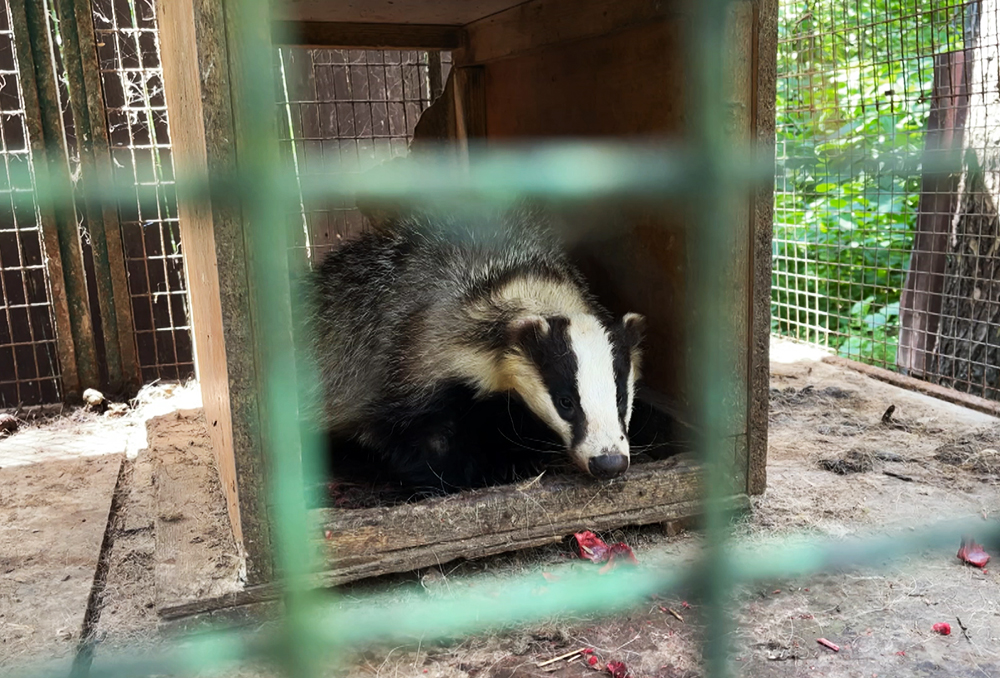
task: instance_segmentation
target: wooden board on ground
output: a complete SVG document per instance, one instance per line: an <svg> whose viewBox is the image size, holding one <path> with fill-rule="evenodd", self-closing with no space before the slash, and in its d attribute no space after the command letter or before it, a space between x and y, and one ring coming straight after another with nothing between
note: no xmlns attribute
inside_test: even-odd
<svg viewBox="0 0 1000 678"><path fill-rule="evenodd" d="M155 586L157 606L215 597L237 589L241 575L242 562L232 535L204 416L201 410L180 411L150 420L148 424L149 446L153 470L152 486L155 490Z"/></svg>
<svg viewBox="0 0 1000 678"><path fill-rule="evenodd" d="M10 661L20 664L44 660L44 668L51 672L68 673L79 641L100 556L110 509L124 455L123 443L120 450L101 456L53 459L39 451L38 462L6 466L0 470L0 635L0 668ZM4 447L15 443L20 435L0 443L0 457Z"/></svg>
<svg viewBox="0 0 1000 678"><path fill-rule="evenodd" d="M470 558L555 541L582 529L601 530L628 524L638 525L682 518L696 512L700 494L699 471L695 465L676 458L635 466L619 480L602 484L580 474L548 475L517 485L509 485L453 495L409 505L345 511L336 509L314 511L318 535L324 535L324 555L333 566L330 577L334 579L402 571L460 557Z"/></svg>
<svg viewBox="0 0 1000 678"><path fill-rule="evenodd" d="M404 572L461 559L473 559L556 542L582 530L606 530L625 525L643 525L687 519L700 513L700 469L691 459L677 457L632 468L624 477L609 483L598 483L577 474L543 477L522 483L466 492L412 504L354 510L317 510L312 513L316 543L330 569L315 576L314 586L329 587L377 575ZM174 620L227 608L262 604L277 599L281 589L269 583L212 599L158 607L162 619ZM745 495L734 497L728 509L744 510L749 502Z"/></svg>

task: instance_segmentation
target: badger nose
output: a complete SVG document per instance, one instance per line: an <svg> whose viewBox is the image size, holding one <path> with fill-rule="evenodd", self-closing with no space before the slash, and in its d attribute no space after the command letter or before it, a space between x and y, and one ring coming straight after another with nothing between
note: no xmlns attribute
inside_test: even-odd
<svg viewBox="0 0 1000 678"><path fill-rule="evenodd" d="M627 455L617 454L606 454L591 458L588 465L590 473L597 478L603 480L608 480L617 477L626 471L629 465L629 459Z"/></svg>

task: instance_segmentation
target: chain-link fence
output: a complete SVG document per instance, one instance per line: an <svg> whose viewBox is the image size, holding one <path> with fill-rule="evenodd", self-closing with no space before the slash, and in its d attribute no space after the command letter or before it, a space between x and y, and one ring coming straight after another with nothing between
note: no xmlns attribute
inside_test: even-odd
<svg viewBox="0 0 1000 678"><path fill-rule="evenodd" d="M929 0L864 2L822 0L813 3L782 1L780 8L778 60L777 149L772 328L781 334L827 346L844 357L892 369L989 399L1000 397L1000 306L998 230L995 201L1000 168L995 142L1000 120L995 63L999 39L995 3ZM961 159L961 167L934 167L948 159Z"/></svg>

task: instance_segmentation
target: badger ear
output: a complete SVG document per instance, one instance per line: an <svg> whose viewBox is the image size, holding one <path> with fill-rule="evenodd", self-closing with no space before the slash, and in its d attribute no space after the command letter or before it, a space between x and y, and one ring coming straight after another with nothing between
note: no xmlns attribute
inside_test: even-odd
<svg viewBox="0 0 1000 678"><path fill-rule="evenodd" d="M538 340L548 335L550 328L548 321L544 317L537 315L529 315L516 318L509 323L507 327L507 339L509 344L513 346L523 346Z"/></svg>
<svg viewBox="0 0 1000 678"><path fill-rule="evenodd" d="M643 315L636 313L628 313L623 316L622 322L624 329L624 334L627 345L632 350L638 349L644 337L646 326L646 320Z"/></svg>

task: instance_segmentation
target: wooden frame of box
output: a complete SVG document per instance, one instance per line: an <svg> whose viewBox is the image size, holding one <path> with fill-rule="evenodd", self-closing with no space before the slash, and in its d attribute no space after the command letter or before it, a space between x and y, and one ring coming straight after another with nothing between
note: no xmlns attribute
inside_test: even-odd
<svg viewBox="0 0 1000 678"><path fill-rule="evenodd" d="M420 124L462 145L467 139L506 140L528 137L629 137L651 135L677 139L683 136L683 2L672 0L404 0L357 3L303 0L278 9L301 46L348 48L452 50L454 66L446 92L426 113ZM332 583L549 542L581 528L596 529L675 520L694 515L699 497L696 469L685 461L667 460L636 467L609 487L581 478L545 478L530 486L496 488L402 506L352 511L320 510L313 515L331 536L326 545L338 557L322 580ZM205 407L234 533L247 555L249 585L265 585L273 579L265 462L260 435L266 420L244 229L239 213L217 205L206 207L181 203L180 220L188 270L198 367ZM244 73L230 51L237 0L158 0L157 5L166 89L177 174L193 170L227 172L236 169L241 146L240 119L230 97ZM625 231L578 254L580 265L603 301L615 312L636 311L646 314L648 326L645 386L654 398L682 390L683 348L683 338L684 226L642 211L628 214ZM746 388L733 395L738 415L730 433L744 493L733 499L738 504L765 489L772 191L766 187L742 205L729 266L720 268L733 284L732 307L741 334L734 339ZM734 4L729 28L735 55L730 104L732 130L767 147L773 145L777 0L748 0Z"/></svg>

